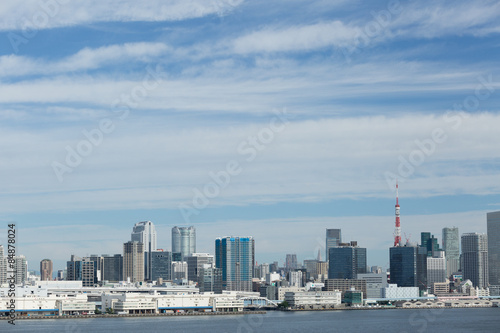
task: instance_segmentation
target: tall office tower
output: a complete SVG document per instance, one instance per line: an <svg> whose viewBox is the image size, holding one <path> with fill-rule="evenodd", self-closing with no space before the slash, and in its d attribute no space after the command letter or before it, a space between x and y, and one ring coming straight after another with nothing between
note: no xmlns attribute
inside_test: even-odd
<svg viewBox="0 0 500 333"><path fill-rule="evenodd" d="M74 255L71 255L71 257L70 261L67 261L67 267L66 280L69 281L81 281L82 279L82 258L78 257Z"/></svg>
<svg viewBox="0 0 500 333"><path fill-rule="evenodd" d="M85 287L94 287L99 281L98 277L98 273L95 268L96 263L89 258L83 258L82 263L81 261L82 281L82 286Z"/></svg>
<svg viewBox="0 0 500 333"><path fill-rule="evenodd" d="M103 276L104 258L95 254L92 254L88 259L94 263L94 275L95 279L94 284L102 283L100 282L103 281Z"/></svg>
<svg viewBox="0 0 500 333"><path fill-rule="evenodd" d="M52 281L53 269L53 264L51 260L49 259L43 259L40 263L40 267L41 281Z"/></svg>
<svg viewBox="0 0 500 333"><path fill-rule="evenodd" d="M488 280L489 276L488 271L488 240L486 234L472 233L466 233L461 236L461 242L462 254L461 263L463 280L469 279L475 287L484 288L488 286Z"/></svg>
<svg viewBox="0 0 500 333"><path fill-rule="evenodd" d="M200 276L199 291L202 292L213 292L216 294L222 294L222 271L220 268L212 267L209 263L202 268L200 272Z"/></svg>
<svg viewBox="0 0 500 333"><path fill-rule="evenodd" d="M180 280L187 279L188 277L188 265L186 261L173 261L172 264L171 275L172 273L172 280Z"/></svg>
<svg viewBox="0 0 500 333"><path fill-rule="evenodd" d="M190 256L194 253L196 253L196 232L194 226L188 227L178 227L176 226L172 228L172 253L181 253L181 258L183 261L185 257Z"/></svg>
<svg viewBox="0 0 500 333"><path fill-rule="evenodd" d="M342 241L341 234L341 229L326 229L326 260L328 263L329 259L329 250L330 248L339 246Z"/></svg>
<svg viewBox="0 0 500 333"><path fill-rule="evenodd" d="M417 273L417 247L407 246L400 246L396 247L390 247L390 284L396 284L400 287L417 287L417 281L416 277Z"/></svg>
<svg viewBox="0 0 500 333"><path fill-rule="evenodd" d="M199 283L200 281L200 276L201 270L206 264L213 265L214 263L214 257L207 253L193 253L192 255L184 258L188 265L188 280Z"/></svg>
<svg viewBox="0 0 500 333"><path fill-rule="evenodd" d="M297 255L295 254L286 254L286 259L285 266L286 270L291 271L289 270L294 270L298 268Z"/></svg>
<svg viewBox="0 0 500 333"><path fill-rule="evenodd" d="M7 283L7 261L5 256L4 258L4 249L2 245L0 245L0 285Z"/></svg>
<svg viewBox="0 0 500 333"><path fill-rule="evenodd" d="M222 277L223 289L231 291L252 291L252 282L255 259L255 242L253 237L225 237L221 238L217 238L215 242L216 263L216 267L222 269Z"/></svg>
<svg viewBox="0 0 500 333"><path fill-rule="evenodd" d="M426 248L427 250L427 254L428 256L432 256L435 251L441 251L440 247L439 246L437 238L436 238L428 232L422 232L421 235L421 245L419 246Z"/></svg>
<svg viewBox="0 0 500 333"><path fill-rule="evenodd" d="M446 227L442 229L442 235L443 249L445 252L447 264L447 277L459 271L460 256L459 245L459 231L457 227Z"/></svg>
<svg viewBox="0 0 500 333"><path fill-rule="evenodd" d="M425 291L429 290L430 287L427 282L427 257L428 259L427 250L427 246L418 246L417 249L417 254L416 258L417 262L417 274L416 278L417 286L420 290Z"/></svg>
<svg viewBox="0 0 500 333"><path fill-rule="evenodd" d="M351 242L352 245L348 246L339 246L330 248L329 253L329 262L328 279L356 279L357 274L361 274L366 273L366 248L361 248L356 246L352 246L356 243Z"/></svg>
<svg viewBox="0 0 500 333"><path fill-rule="evenodd" d="M158 280L160 278L163 280L172 280L172 253L169 251L162 251L158 250L158 251L151 252L152 266L152 276L151 280L154 281Z"/></svg>
<svg viewBox="0 0 500 333"><path fill-rule="evenodd" d="M150 221L142 221L144 222L139 222L134 225L132 234L131 235L131 241L135 241L143 243L144 247L144 270L145 268L144 275L145 280L151 280L151 259L149 253L157 250L157 235L154 224Z"/></svg>
<svg viewBox="0 0 500 333"><path fill-rule="evenodd" d="M14 258L15 264L14 271L15 279L15 283L16 285L20 285L24 283L25 282L27 278L28 268L28 263L25 256L24 255L20 255L15 257Z"/></svg>
<svg viewBox="0 0 500 333"><path fill-rule="evenodd" d="M444 251L435 251L433 257L427 257L427 284L433 293L434 291L434 283L446 282L447 278L446 273L446 257Z"/></svg>
<svg viewBox="0 0 500 333"><path fill-rule="evenodd" d="M120 254L116 254L112 256L105 254L101 256L103 259L102 280L105 281L114 282L118 282L123 280L123 256Z"/></svg>
<svg viewBox="0 0 500 333"><path fill-rule="evenodd" d="M487 213L487 226L488 248L488 256L489 278L489 285L500 286L500 211Z"/></svg>
<svg viewBox="0 0 500 333"><path fill-rule="evenodd" d="M123 279L126 280L130 279L130 282L144 282L144 246L142 242L132 241L123 244Z"/></svg>

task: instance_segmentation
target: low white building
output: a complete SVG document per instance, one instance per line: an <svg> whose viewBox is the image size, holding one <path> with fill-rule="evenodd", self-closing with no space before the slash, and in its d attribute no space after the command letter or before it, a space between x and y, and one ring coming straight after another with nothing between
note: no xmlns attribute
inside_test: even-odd
<svg viewBox="0 0 500 333"><path fill-rule="evenodd" d="M285 293L288 292L302 292L306 291L306 288L302 287L303 288L295 287L279 287L278 290L278 300L283 301L285 298Z"/></svg>
<svg viewBox="0 0 500 333"><path fill-rule="evenodd" d="M341 291L312 291L310 292L285 292L285 300L289 305L291 307L315 307L326 306L341 305Z"/></svg>
<svg viewBox="0 0 500 333"><path fill-rule="evenodd" d="M385 288L383 290L383 298L394 299L412 298L416 298L419 297L419 288L417 287L399 287L395 284L390 284Z"/></svg>

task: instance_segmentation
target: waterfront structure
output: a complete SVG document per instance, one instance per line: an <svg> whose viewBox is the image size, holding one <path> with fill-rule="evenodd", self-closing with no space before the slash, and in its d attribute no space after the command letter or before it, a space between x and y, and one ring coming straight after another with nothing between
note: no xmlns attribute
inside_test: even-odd
<svg viewBox="0 0 500 333"><path fill-rule="evenodd" d="M461 236L461 244L462 252L461 263L463 280L470 279L475 287L484 288L488 286L488 280L489 276L488 269L488 240L486 234L474 233L466 233Z"/></svg>
<svg viewBox="0 0 500 333"><path fill-rule="evenodd" d="M143 221L135 224L131 235L131 241L134 242L134 241L142 243L144 248L144 280L151 280L152 273L151 270L151 258L150 253L157 250L157 235L154 224L150 221Z"/></svg>
<svg viewBox="0 0 500 333"><path fill-rule="evenodd" d="M119 254L112 255L102 254L103 261L102 276L102 281L114 282L118 282L123 280L123 255Z"/></svg>
<svg viewBox="0 0 500 333"><path fill-rule="evenodd" d="M329 257L329 250L330 248L339 246L342 241L341 234L341 229L326 229L326 260L328 263Z"/></svg>
<svg viewBox="0 0 500 333"><path fill-rule="evenodd" d="M214 257L207 253L193 253L192 255L185 258L188 266L188 272L187 279L194 282L199 283L200 281L200 274L201 270L206 264L213 265L214 263Z"/></svg>
<svg viewBox="0 0 500 333"><path fill-rule="evenodd" d="M172 253L181 253L181 260L185 260L186 257L191 255L196 252L196 231L193 226L187 227L178 227L176 226L172 228Z"/></svg>
<svg viewBox="0 0 500 333"><path fill-rule="evenodd" d="M123 244L123 276L124 280L132 282L144 282L144 243L135 241L130 241Z"/></svg>
<svg viewBox="0 0 500 333"><path fill-rule="evenodd" d="M328 279L356 279L357 275L366 273L366 248L361 248L357 246L356 242L352 242L348 245L329 248L329 260Z"/></svg>
<svg viewBox="0 0 500 333"><path fill-rule="evenodd" d="M284 300L288 303L290 307L294 308L298 308L300 307L313 309L314 308L320 308L325 306L332 307L336 305L340 305L342 300L342 296L340 291L311 291L307 292L303 291L289 291L285 293Z"/></svg>
<svg viewBox="0 0 500 333"><path fill-rule="evenodd" d="M255 259L255 242L253 237L224 237L216 239L215 243L216 263L216 267L222 269L222 277L223 289L227 290L242 291L252 291L252 282Z"/></svg>
<svg viewBox="0 0 500 333"><path fill-rule="evenodd" d="M285 268L287 271L294 270L298 268L297 255L295 254L286 254Z"/></svg>
<svg viewBox="0 0 500 333"><path fill-rule="evenodd" d="M379 298L383 298L383 288L386 288L388 285L387 278L387 274L385 273L373 274L375 273L368 273L364 274L358 274L357 278L366 281L366 298L373 298L377 299Z"/></svg>
<svg viewBox="0 0 500 333"><path fill-rule="evenodd" d="M459 243L459 229L456 227L446 227L442 229L442 240L443 250L445 251L447 268L447 276L450 276L455 273L459 271L460 256Z"/></svg>
<svg viewBox="0 0 500 333"><path fill-rule="evenodd" d="M390 278L391 284L396 284L400 287L417 287L417 281L416 277L417 273L417 247L410 246L405 246L390 247Z"/></svg>
<svg viewBox="0 0 500 333"><path fill-rule="evenodd" d="M169 251L163 251L157 250L159 251L154 251L150 253L151 259L151 280L156 282L159 278L166 281L168 280L172 280L172 253Z"/></svg>
<svg viewBox="0 0 500 333"><path fill-rule="evenodd" d="M392 299L415 298L419 297L419 288L417 287L399 287L395 284L390 284L385 288L383 290L383 298Z"/></svg>
<svg viewBox="0 0 500 333"><path fill-rule="evenodd" d="M48 281L52 280L53 270L53 264L51 260L49 259L43 259L40 263L40 268L41 280L44 281Z"/></svg>
<svg viewBox="0 0 500 333"><path fill-rule="evenodd" d="M488 248L488 256L489 278L489 284L495 286L500 286L500 211L487 213L487 226Z"/></svg>
<svg viewBox="0 0 500 333"><path fill-rule="evenodd" d="M363 279L326 279L323 290L328 291L339 291L343 293L349 290L353 290L362 291L364 296L366 295L367 289L367 281Z"/></svg>

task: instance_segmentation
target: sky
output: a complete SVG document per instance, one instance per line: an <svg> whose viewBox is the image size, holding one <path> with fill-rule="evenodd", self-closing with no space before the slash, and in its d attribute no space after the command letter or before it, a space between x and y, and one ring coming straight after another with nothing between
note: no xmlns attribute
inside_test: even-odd
<svg viewBox="0 0 500 333"><path fill-rule="evenodd" d="M467 1L221 0L118 1L12 0L0 2L0 244L7 244L7 224L16 222L17 253L27 256L30 270L38 270L40 259L53 259L55 270L64 268L71 255L120 254L136 222L150 220L157 226L159 247L170 251L172 226L196 226L198 252L214 253L216 236L254 236L257 262L284 262L286 253L296 253L300 261L324 254L325 228L341 228L344 241L357 240L359 245L368 249L368 265L388 266L389 247L393 245L395 186L398 181L403 240L418 241L423 230L441 238L442 227L458 226L460 232L486 232L486 213L500 210L500 2L487 0Z"/></svg>

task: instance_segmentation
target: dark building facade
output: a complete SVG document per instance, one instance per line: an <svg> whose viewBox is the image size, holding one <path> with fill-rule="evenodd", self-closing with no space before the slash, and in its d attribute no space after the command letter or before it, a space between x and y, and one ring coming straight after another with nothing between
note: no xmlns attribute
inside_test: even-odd
<svg viewBox="0 0 500 333"><path fill-rule="evenodd" d="M403 246L401 247L390 247L390 280L392 284L396 284L400 287L417 287L417 247L407 246Z"/></svg>

